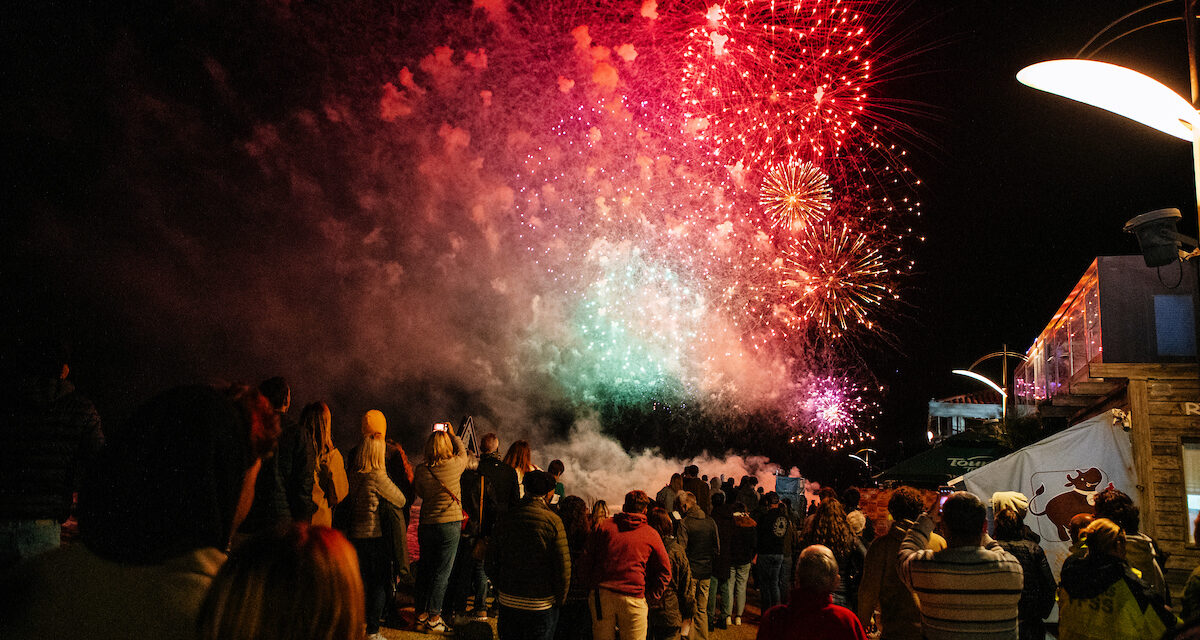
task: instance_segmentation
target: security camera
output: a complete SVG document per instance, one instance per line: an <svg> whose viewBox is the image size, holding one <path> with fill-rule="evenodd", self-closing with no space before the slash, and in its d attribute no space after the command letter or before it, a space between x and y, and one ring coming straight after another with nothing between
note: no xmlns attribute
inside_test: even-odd
<svg viewBox="0 0 1200 640"><path fill-rule="evenodd" d="M1176 230L1177 224L1182 217L1180 211L1174 208L1165 208L1138 215L1124 224L1123 231L1136 235L1145 263L1149 267L1157 267L1166 265L1179 261L1180 237Z"/></svg>

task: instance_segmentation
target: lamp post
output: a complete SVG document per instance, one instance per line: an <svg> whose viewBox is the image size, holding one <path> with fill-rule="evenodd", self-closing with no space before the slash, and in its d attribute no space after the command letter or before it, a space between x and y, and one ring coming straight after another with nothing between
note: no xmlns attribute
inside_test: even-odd
<svg viewBox="0 0 1200 640"><path fill-rule="evenodd" d="M967 369L955 369L952 373L977 380L991 387L1000 394L1002 402L1002 420L1007 420L1007 398L1008 371L1007 362L1008 358L1014 357L1026 362L1027 356L1006 350L1008 345L1004 345L1001 351L988 354L978 359ZM972 370L984 361L997 357L1002 357L1002 384L998 385L988 378Z"/></svg>

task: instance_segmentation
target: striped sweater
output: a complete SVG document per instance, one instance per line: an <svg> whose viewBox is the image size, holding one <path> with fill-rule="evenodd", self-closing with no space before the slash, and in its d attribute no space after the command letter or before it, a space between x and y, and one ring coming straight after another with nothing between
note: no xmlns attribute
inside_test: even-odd
<svg viewBox="0 0 1200 640"><path fill-rule="evenodd" d="M935 552L926 548L934 524L924 513L909 530L901 544L899 574L900 580L916 595L921 613L924 636L927 640L945 640L969 638L991 640L1017 640L1018 604L1022 593L1023 577L1019 561L986 536L984 547L953 547Z"/></svg>

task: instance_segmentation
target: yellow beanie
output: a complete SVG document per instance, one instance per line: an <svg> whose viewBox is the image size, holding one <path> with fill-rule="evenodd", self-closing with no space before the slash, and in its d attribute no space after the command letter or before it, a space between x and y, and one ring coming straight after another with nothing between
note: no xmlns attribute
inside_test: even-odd
<svg viewBox="0 0 1200 640"><path fill-rule="evenodd" d="M365 438L377 434L382 438L386 437L387 426L385 417L383 413L377 410L370 410L364 414L361 424L362 433Z"/></svg>

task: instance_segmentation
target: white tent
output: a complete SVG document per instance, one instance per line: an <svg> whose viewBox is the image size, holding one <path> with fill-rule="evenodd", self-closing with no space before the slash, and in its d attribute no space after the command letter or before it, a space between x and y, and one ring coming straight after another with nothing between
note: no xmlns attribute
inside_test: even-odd
<svg viewBox="0 0 1200 640"><path fill-rule="evenodd" d="M1112 484L1138 502L1137 480L1129 437L1113 414L1106 412L1076 425L970 472L951 482L988 502L993 493L1000 491L1018 491L1031 499L1025 523L1042 537L1041 543L1056 579L1069 551L1070 543L1063 525L1077 512L1091 512L1095 494Z"/></svg>

